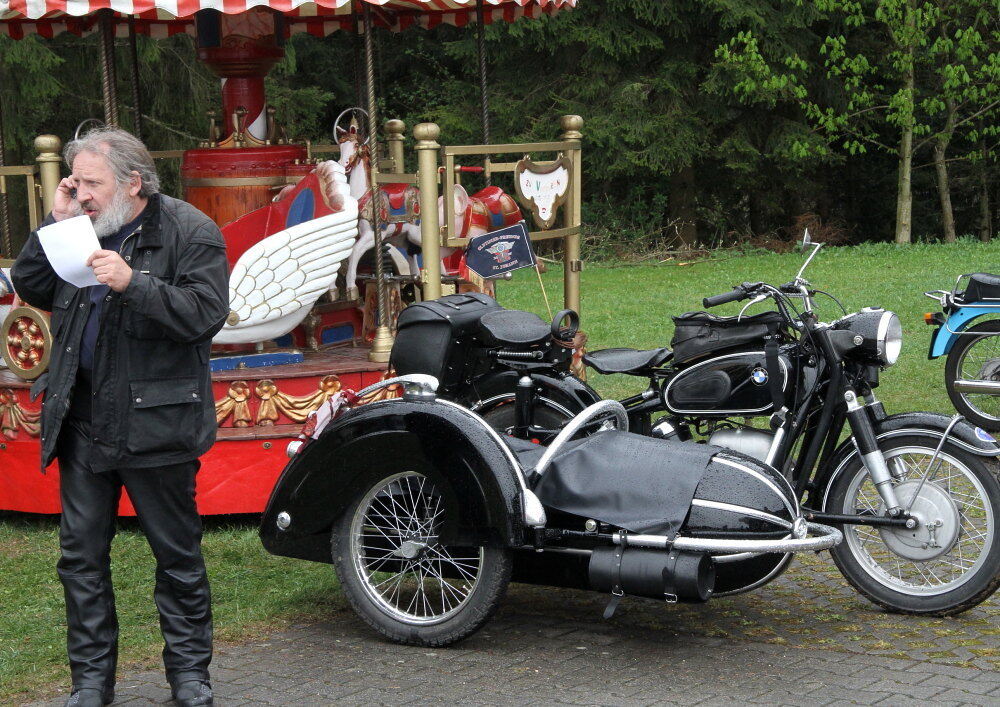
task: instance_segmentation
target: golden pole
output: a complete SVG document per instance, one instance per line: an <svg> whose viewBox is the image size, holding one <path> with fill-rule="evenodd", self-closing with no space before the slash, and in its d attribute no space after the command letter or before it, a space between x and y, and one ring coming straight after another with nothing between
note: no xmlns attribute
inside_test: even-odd
<svg viewBox="0 0 1000 707"><path fill-rule="evenodd" d="M565 219L567 227L579 227L581 223L582 179L582 154L579 142L582 138L583 119L577 115L565 115L560 118L560 125L563 131L561 140L577 142L576 146L568 150L572 164L571 187L571 198L566 206ZM578 233L564 237L564 295L565 307L580 313L580 274L582 267L580 248L580 235Z"/></svg>
<svg viewBox="0 0 1000 707"><path fill-rule="evenodd" d="M60 152L62 145L60 138L54 135L47 134L36 137L34 141L34 146L37 152L36 160L39 165L43 210L46 214L52 211L56 190L61 180L60 171ZM29 198L34 197L30 193Z"/></svg>
<svg viewBox="0 0 1000 707"><path fill-rule="evenodd" d="M374 56L374 31L370 4L366 2L363 9L364 29L364 50L366 69L366 83L368 110L369 143L371 147L370 172L369 182L372 195L372 225L374 238L375 268L377 295L378 324L374 340L369 353L369 360L377 362L388 362L393 343L393 339L389 325L389 300L388 281L386 277L385 257L377 197L379 186L378 176L377 105L375 95Z"/></svg>
<svg viewBox="0 0 1000 707"><path fill-rule="evenodd" d="M423 300L438 299L441 295L440 225L438 218L438 162L437 157L440 146L436 141L440 135L440 127L434 123L420 123L413 130L418 158L418 180L421 215L421 246L423 255L424 277Z"/></svg>
<svg viewBox="0 0 1000 707"><path fill-rule="evenodd" d="M397 173L405 173L404 154L404 139L403 135L406 128L405 123L401 120L395 119L391 119L386 122L384 127L389 155L394 164L393 170Z"/></svg>

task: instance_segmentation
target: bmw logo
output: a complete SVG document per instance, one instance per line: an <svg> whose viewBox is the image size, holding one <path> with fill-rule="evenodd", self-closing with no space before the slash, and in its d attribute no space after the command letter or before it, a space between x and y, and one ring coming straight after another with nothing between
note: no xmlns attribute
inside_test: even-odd
<svg viewBox="0 0 1000 707"><path fill-rule="evenodd" d="M988 442L996 442L996 439L991 435L980 427L976 427L975 432L976 436L981 440Z"/></svg>
<svg viewBox="0 0 1000 707"><path fill-rule="evenodd" d="M759 386L764 386L767 382L769 377L765 368L757 367L752 370L750 377L753 383Z"/></svg>

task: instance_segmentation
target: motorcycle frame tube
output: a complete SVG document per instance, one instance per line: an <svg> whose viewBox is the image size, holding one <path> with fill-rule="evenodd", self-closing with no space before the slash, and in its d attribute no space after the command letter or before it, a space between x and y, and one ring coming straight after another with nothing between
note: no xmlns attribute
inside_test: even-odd
<svg viewBox="0 0 1000 707"><path fill-rule="evenodd" d="M778 540L728 539L677 537L672 540L665 536L613 533L614 544L663 549L676 549L681 551L700 552L738 553L745 552L757 554L770 553L789 553L826 550L838 544L843 540L842 532L836 528L818 523L808 522L809 532L815 535L799 538L789 537Z"/></svg>

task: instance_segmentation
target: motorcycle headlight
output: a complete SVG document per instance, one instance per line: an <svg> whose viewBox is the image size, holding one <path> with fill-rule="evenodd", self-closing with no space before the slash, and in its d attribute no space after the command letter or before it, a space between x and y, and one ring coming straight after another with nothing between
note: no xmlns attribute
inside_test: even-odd
<svg viewBox="0 0 1000 707"><path fill-rule="evenodd" d="M880 308L866 308L861 311L847 316L836 322L832 328L839 330L846 330L853 334L853 348L845 352L846 356L871 364L876 364L886 367L893 365L897 360L901 350L902 338L901 324L897 314Z"/></svg>

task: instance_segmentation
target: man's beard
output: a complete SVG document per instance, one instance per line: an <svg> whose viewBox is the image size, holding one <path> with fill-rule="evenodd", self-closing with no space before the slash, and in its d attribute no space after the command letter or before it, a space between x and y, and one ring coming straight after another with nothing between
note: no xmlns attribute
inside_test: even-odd
<svg viewBox="0 0 1000 707"><path fill-rule="evenodd" d="M99 238L104 238L112 235L119 231L124 225L130 221L134 209L134 205L129 197L125 187L119 187L114 196L111 203L106 208L99 211L93 223L96 234ZM84 203L74 202L74 210L78 215L83 213L83 209L93 209L93 203L89 201Z"/></svg>

